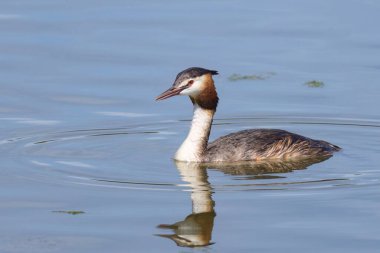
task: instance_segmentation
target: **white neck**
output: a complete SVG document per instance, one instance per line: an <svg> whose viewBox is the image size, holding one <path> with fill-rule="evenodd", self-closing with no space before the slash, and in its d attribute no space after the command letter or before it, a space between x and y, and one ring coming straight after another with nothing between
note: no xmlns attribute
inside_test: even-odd
<svg viewBox="0 0 380 253"><path fill-rule="evenodd" d="M179 161L194 162L202 162L202 156L207 147L210 132L213 118L215 111L202 108L195 103L193 117L191 127L188 136L177 151L174 158Z"/></svg>

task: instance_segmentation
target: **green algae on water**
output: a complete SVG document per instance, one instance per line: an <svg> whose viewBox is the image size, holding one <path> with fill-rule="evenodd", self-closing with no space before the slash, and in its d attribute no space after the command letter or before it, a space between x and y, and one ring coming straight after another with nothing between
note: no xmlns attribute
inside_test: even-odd
<svg viewBox="0 0 380 253"><path fill-rule="evenodd" d="M306 82L305 85L312 88L322 88L324 86L324 82L316 80L313 80Z"/></svg>
<svg viewBox="0 0 380 253"><path fill-rule="evenodd" d="M66 214L75 215L83 214L85 213L84 211L74 210L56 210L58 211L53 211L51 212L58 213L62 213Z"/></svg>
<svg viewBox="0 0 380 253"><path fill-rule="evenodd" d="M237 73L232 74L228 79L231 81L251 80L264 80L276 74L273 72L269 72L267 73L259 74L247 75L235 74Z"/></svg>

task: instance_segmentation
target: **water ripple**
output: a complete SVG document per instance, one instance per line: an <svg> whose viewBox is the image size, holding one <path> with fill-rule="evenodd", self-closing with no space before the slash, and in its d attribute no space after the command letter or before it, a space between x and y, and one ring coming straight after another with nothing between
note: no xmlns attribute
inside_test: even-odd
<svg viewBox="0 0 380 253"><path fill-rule="evenodd" d="M340 187L356 187L370 185L378 185L380 181L380 171L373 166L377 151L373 144L378 141L380 122L374 120L304 118L262 118L245 118L219 119L215 121L216 133L224 133L227 127L235 130L244 129L247 125L279 127L289 129L301 126L306 133L314 134L320 131L329 139L343 147L343 151L329 160L312 161L299 163L241 165L237 164L219 166L209 165L190 169L172 162L170 158L177 146L183 132L187 132L188 122L182 121L158 122L114 128L78 129L53 133L42 133L38 135L22 136L0 140L1 158L14 167L8 176L21 176L30 180L60 184L70 184L82 187L103 187L119 189L162 190L166 191L191 190L196 185L209 185L213 191L288 190L328 189ZM202 171L195 175L193 171ZM353 146L352 139L357 140ZM14 157L20 157L15 162Z"/></svg>

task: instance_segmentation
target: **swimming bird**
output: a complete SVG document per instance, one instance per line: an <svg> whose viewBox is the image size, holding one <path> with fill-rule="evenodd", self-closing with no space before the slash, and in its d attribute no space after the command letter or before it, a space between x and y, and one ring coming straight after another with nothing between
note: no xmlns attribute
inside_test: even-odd
<svg viewBox="0 0 380 253"><path fill-rule="evenodd" d="M178 161L207 163L220 162L255 161L269 159L301 159L332 156L335 151L339 151L340 147L322 140L316 140L283 130L277 129L252 129L240 131L223 136L208 144L208 142L214 116L219 100L216 89L214 84L213 75L217 75L218 71L197 67L191 67L180 72L176 77L173 85L157 97L156 100L163 100L176 95L184 95L189 96L193 106L193 117L189 133L185 140L175 154L174 159Z"/></svg>

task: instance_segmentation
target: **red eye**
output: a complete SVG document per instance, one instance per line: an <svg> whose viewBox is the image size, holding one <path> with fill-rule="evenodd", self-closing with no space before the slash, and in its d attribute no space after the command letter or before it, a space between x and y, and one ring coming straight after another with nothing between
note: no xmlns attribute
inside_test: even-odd
<svg viewBox="0 0 380 253"><path fill-rule="evenodd" d="M188 83L188 85L190 85L194 83L194 80L190 80Z"/></svg>

